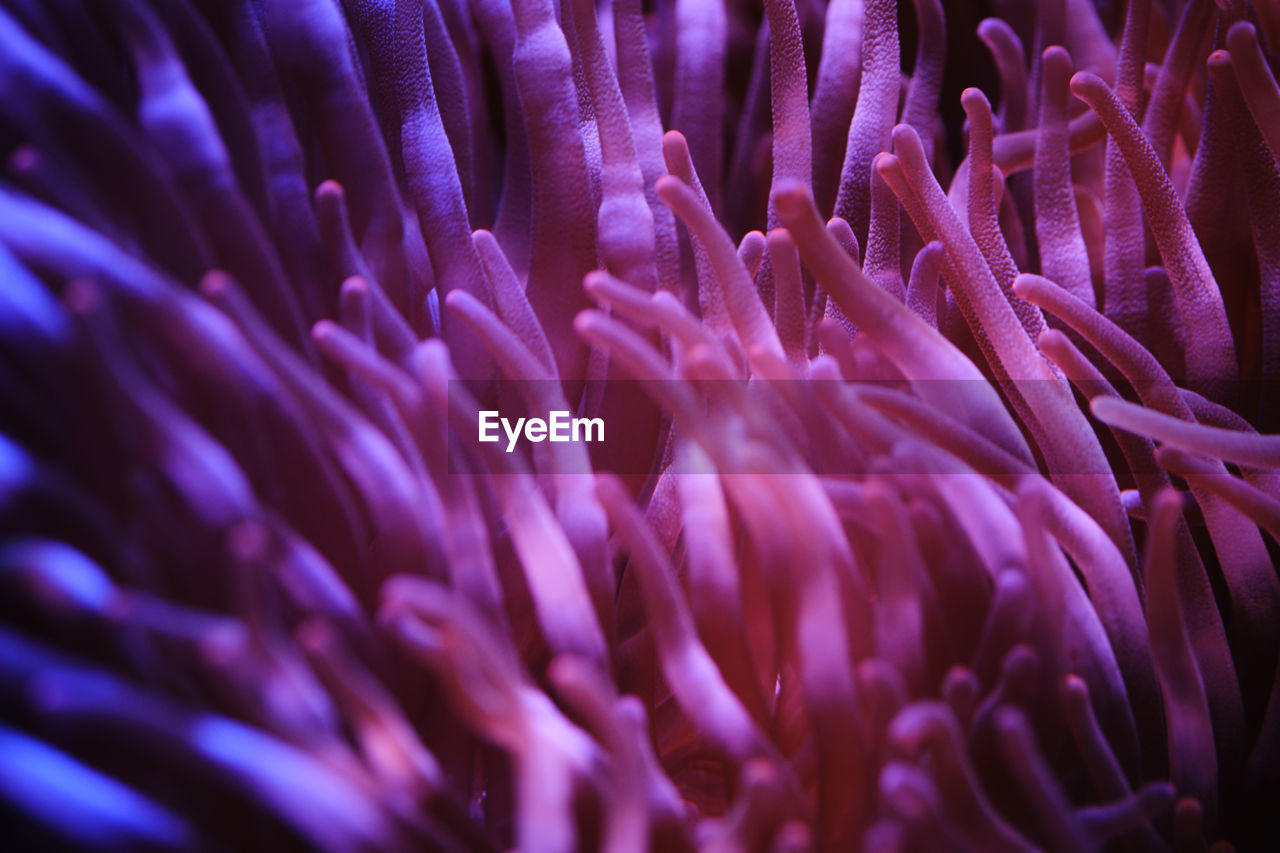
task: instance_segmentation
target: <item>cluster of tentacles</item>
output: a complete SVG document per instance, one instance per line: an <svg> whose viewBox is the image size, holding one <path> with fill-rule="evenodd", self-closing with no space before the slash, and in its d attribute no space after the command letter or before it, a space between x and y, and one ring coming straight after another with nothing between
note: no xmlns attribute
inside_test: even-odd
<svg viewBox="0 0 1280 853"><path fill-rule="evenodd" d="M1280 7L1260 2L829 0L104 0L0 0L0 537L0 820L14 849L521 850L1170 850L1275 849L1280 788L1279 437L1280 262ZM477 411L573 411L605 421L607 444L479 444Z"/></svg>

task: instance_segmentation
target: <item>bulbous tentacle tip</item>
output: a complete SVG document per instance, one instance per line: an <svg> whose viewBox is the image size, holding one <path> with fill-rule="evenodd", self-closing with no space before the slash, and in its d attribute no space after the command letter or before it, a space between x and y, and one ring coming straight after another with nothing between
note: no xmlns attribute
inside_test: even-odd
<svg viewBox="0 0 1280 853"><path fill-rule="evenodd" d="M793 247L794 243L786 226L775 228L770 230L766 236L766 242L771 252L781 252Z"/></svg>
<svg viewBox="0 0 1280 853"><path fill-rule="evenodd" d="M681 131L672 129L663 133L662 138L664 153L668 146L683 146L687 147L687 139Z"/></svg>
<svg viewBox="0 0 1280 853"><path fill-rule="evenodd" d="M234 523L225 538L225 544L229 557L242 562L265 559L269 548L269 532L263 523L249 518Z"/></svg>
<svg viewBox="0 0 1280 853"><path fill-rule="evenodd" d="M342 298L364 297L368 295L369 291L369 285L367 280L362 276L356 274L345 279L340 286L340 294Z"/></svg>
<svg viewBox="0 0 1280 853"><path fill-rule="evenodd" d="M916 129L906 124L898 124L892 130L892 140L895 151L906 152L917 150L923 151L922 144Z"/></svg>
<svg viewBox="0 0 1280 853"><path fill-rule="evenodd" d="M596 670L590 661L578 655L570 653L563 653L556 656L548 665L546 674L550 683L560 691L571 692L579 689L585 684L605 684L598 679Z"/></svg>
<svg viewBox="0 0 1280 853"><path fill-rule="evenodd" d="M777 188L773 192L773 203L782 219L783 224L794 223L798 219L814 210L813 195L809 191L809 187L799 181L779 181Z"/></svg>
<svg viewBox="0 0 1280 853"><path fill-rule="evenodd" d="M600 270L593 270L585 275L583 279L583 288L586 293L594 299L599 301L607 294L609 287L609 282L607 274Z"/></svg>
<svg viewBox="0 0 1280 853"><path fill-rule="evenodd" d="M988 111L991 109L990 102L985 93L978 88L971 87L964 89L961 95L961 103L967 115L972 109L979 109L985 106Z"/></svg>
<svg viewBox="0 0 1280 853"><path fill-rule="evenodd" d="M338 332L340 328L334 321L327 319L323 319L316 322L311 329L311 338L318 344L322 344L329 340Z"/></svg>
<svg viewBox="0 0 1280 853"><path fill-rule="evenodd" d="M345 195L345 189L341 182L335 179L326 179L318 184L315 191L316 198L327 197L341 197Z"/></svg>
<svg viewBox="0 0 1280 853"><path fill-rule="evenodd" d="M207 298L213 299L223 296L235 286L235 280L230 274L222 270L215 269L208 272L202 277L199 283L199 291Z"/></svg>
<svg viewBox="0 0 1280 853"><path fill-rule="evenodd" d="M91 281L83 279L77 279L68 283L63 293L63 301L69 311L74 314L82 316L97 310L101 304L101 293L98 285Z"/></svg>
<svg viewBox="0 0 1280 853"><path fill-rule="evenodd" d="M1226 42L1229 50L1233 53L1255 49L1257 42L1257 33L1255 28L1249 21L1238 21L1228 29Z"/></svg>
<svg viewBox="0 0 1280 853"><path fill-rule="evenodd" d="M660 200L661 200L670 207L675 196L683 190L687 189L682 180L678 177L671 174L660 176L655 183L655 190Z"/></svg>
<svg viewBox="0 0 1280 853"><path fill-rule="evenodd" d="M1021 273L1014 280L1012 287L1013 294L1022 299L1029 300L1044 280L1033 274L1025 273Z"/></svg>
<svg viewBox="0 0 1280 853"><path fill-rule="evenodd" d="M1217 49L1210 54L1207 61L1207 65L1210 70L1215 72L1227 70L1232 67L1232 58L1231 53L1227 50Z"/></svg>
<svg viewBox="0 0 1280 853"><path fill-rule="evenodd" d="M429 338L422 341L415 346L411 359L414 368L419 376L436 377L446 375L452 379L451 354L448 345L440 338Z"/></svg>
<svg viewBox="0 0 1280 853"><path fill-rule="evenodd" d="M1064 47L1060 45L1052 45L1044 49L1042 56L1042 61L1046 63L1052 62L1056 65L1070 65L1072 61L1070 52Z"/></svg>
<svg viewBox="0 0 1280 853"><path fill-rule="evenodd" d="M871 163L872 169L879 174L882 173L882 164L891 160L896 161L896 156L889 152L884 151L879 153L872 159Z"/></svg>
<svg viewBox="0 0 1280 853"><path fill-rule="evenodd" d="M900 162L897 155L887 152L881 152L872 162L872 166L881 177L884 178L897 172L900 168Z"/></svg>
<svg viewBox="0 0 1280 853"><path fill-rule="evenodd" d="M1161 489L1154 497L1150 511L1150 515L1153 520L1151 526L1154 531L1172 531L1174 522L1182 512L1184 507L1184 501L1183 494L1173 487L1166 487ZM1097 409L1100 403L1105 410L1107 402L1114 403L1114 398L1099 397L1091 401L1091 409Z"/></svg>
<svg viewBox="0 0 1280 853"><path fill-rule="evenodd" d="M1104 396L1093 398L1089 403L1089 408L1091 413L1094 417L1105 421L1108 414L1113 411L1114 400Z"/></svg>
<svg viewBox="0 0 1280 853"><path fill-rule="evenodd" d="M593 309L586 309L581 311L574 317L573 324L574 331L580 336L584 337L588 335L598 327L600 318L598 312Z"/></svg>
<svg viewBox="0 0 1280 853"><path fill-rule="evenodd" d="M668 130L663 135L661 141L661 148L664 161L667 165L668 169L672 169L673 164L689 161L691 157L688 141L684 134L677 130Z"/></svg>
<svg viewBox="0 0 1280 853"><path fill-rule="evenodd" d="M1072 93L1083 100L1105 96L1111 89L1101 77L1089 71L1080 71L1072 76L1069 85Z"/></svg>
<svg viewBox="0 0 1280 853"><path fill-rule="evenodd" d="M1089 691L1086 681L1075 673L1071 673L1064 677L1061 689L1063 700L1071 707L1082 708L1089 703Z"/></svg>
<svg viewBox="0 0 1280 853"><path fill-rule="evenodd" d="M980 21L977 26L976 31L980 38L985 40L989 38L991 34L1002 26L1005 23L999 18L988 17Z"/></svg>
<svg viewBox="0 0 1280 853"><path fill-rule="evenodd" d="M11 154L8 161L8 168L15 173L24 173L34 170L43 158L36 146L25 144L17 147Z"/></svg>
<svg viewBox="0 0 1280 853"><path fill-rule="evenodd" d="M1179 449L1165 445L1161 445L1155 449L1153 458L1162 469L1175 471L1182 466L1181 462L1194 462L1194 457Z"/></svg>
<svg viewBox="0 0 1280 853"><path fill-rule="evenodd" d="M452 311L458 311L470 307L478 301L468 293L460 289L454 289L445 296L443 301L446 307Z"/></svg>

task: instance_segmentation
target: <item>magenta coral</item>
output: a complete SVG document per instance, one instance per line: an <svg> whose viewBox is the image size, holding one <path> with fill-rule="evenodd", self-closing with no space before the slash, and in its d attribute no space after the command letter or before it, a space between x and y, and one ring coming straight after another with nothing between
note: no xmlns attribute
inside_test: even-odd
<svg viewBox="0 0 1280 853"><path fill-rule="evenodd" d="M1280 843L1280 434L1280 17L1273 2L820 0L0 0L0 733L0 816L12 849L353 850L1270 850Z"/></svg>

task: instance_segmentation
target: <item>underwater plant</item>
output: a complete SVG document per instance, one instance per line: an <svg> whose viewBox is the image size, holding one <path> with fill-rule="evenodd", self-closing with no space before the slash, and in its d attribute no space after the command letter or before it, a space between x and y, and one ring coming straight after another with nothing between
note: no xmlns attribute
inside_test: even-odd
<svg viewBox="0 0 1280 853"><path fill-rule="evenodd" d="M0 819L11 850L361 850L1265 850L1280 844L1280 434L1280 6L1270 0L827 0L0 0L0 647Z"/></svg>

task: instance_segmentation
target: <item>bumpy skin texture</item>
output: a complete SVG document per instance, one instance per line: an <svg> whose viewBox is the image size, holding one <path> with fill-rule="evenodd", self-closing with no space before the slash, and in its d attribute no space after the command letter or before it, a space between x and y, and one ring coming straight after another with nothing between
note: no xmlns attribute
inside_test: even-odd
<svg viewBox="0 0 1280 853"><path fill-rule="evenodd" d="M13 849L356 850L1260 850L1280 847L1280 579L1280 395L1280 30L1273 3L868 0L0 0L0 718L0 816ZM479 411L602 417L608 446L477 442Z"/></svg>

